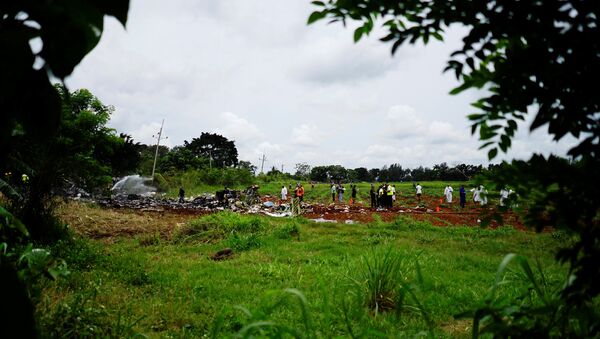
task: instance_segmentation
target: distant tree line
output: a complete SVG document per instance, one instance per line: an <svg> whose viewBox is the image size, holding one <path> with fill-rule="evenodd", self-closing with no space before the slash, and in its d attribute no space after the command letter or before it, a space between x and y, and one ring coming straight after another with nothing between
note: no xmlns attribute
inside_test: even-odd
<svg viewBox="0 0 600 339"><path fill-rule="evenodd" d="M444 162L433 166L432 168L420 166L412 169L404 168L399 164L393 164L379 168L369 169L362 167L351 169L347 169L340 165L316 166L311 169L308 176L310 180L321 182L340 181L357 181L372 182L376 181L380 182L393 181L432 181L436 180L447 181L464 181L469 180L484 170L483 165L475 165L461 164L451 167ZM495 165L491 165L486 169L491 169Z"/></svg>

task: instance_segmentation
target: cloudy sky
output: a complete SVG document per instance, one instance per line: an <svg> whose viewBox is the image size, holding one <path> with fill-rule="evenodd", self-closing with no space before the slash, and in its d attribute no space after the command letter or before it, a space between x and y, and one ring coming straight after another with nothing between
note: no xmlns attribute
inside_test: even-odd
<svg viewBox="0 0 600 339"><path fill-rule="evenodd" d="M352 42L352 27L319 23L307 26L306 21L312 9L309 0L205 0L132 0L126 30L113 19L106 19L104 34L99 45L81 63L67 82L71 89L88 88L105 103L116 107L110 125L144 143L155 143L151 136L157 132L164 117L167 146L180 145L204 132L215 132L235 141L241 159L260 165L259 157L264 153L266 157L265 169L273 167L291 172L295 164L301 162L317 165L339 164L349 168L362 167L372 168L394 163L409 167L446 162L451 165L460 163L487 164L486 152L477 150L479 143L470 133L466 115L475 112L470 105L481 93L473 92L452 97L447 93L458 84L450 73L441 74L449 54L460 47L463 31L460 27L449 30L444 43L435 42L425 46L404 46L391 58L390 46L376 40L382 35L376 33L356 44ZM523 125L507 158L527 158L534 152L565 154L573 140L555 143L545 134L545 127L531 135Z"/></svg>

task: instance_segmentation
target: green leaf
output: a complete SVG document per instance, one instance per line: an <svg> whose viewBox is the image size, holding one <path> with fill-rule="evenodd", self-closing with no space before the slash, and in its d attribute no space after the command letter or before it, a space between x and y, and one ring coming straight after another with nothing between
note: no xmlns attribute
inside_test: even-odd
<svg viewBox="0 0 600 339"><path fill-rule="evenodd" d="M364 30L362 26L360 27L358 27L354 32L354 41L355 43L359 41L364 32Z"/></svg>
<svg viewBox="0 0 600 339"><path fill-rule="evenodd" d="M325 5L325 3L321 1L313 1L311 2L313 5L320 6L324 7Z"/></svg>
<svg viewBox="0 0 600 339"><path fill-rule="evenodd" d="M0 207L0 222L6 226L10 228L12 228L16 229L26 236L29 236L29 232L25 226L19 219L15 217L8 211L1 206Z"/></svg>
<svg viewBox="0 0 600 339"><path fill-rule="evenodd" d="M311 14L308 19L307 24L309 24L309 25L317 21L326 17L327 12L325 11L316 11L312 13Z"/></svg>
<svg viewBox="0 0 600 339"><path fill-rule="evenodd" d="M489 141L485 143L479 147L479 149L483 149L489 146L495 142L493 141Z"/></svg>
<svg viewBox="0 0 600 339"><path fill-rule="evenodd" d="M496 157L497 153L498 153L498 149L496 148L492 148L488 153L488 159L491 160Z"/></svg>

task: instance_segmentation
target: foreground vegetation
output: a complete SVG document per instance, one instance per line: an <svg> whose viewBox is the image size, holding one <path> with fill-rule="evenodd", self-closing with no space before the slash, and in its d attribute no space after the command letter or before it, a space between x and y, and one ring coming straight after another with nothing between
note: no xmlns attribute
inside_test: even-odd
<svg viewBox="0 0 600 339"><path fill-rule="evenodd" d="M315 223L304 219L282 219L259 216L244 216L228 212L194 218L173 228L170 233L162 235L149 226L163 217L149 216L146 225L139 224L135 212L119 212L126 222L128 215L140 231L137 235L94 240L78 236L72 241L61 241L52 248L52 253L65 259L71 272L67 277L55 281L43 280L37 285L42 290L36 310L42 333L51 336L90 336L143 334L150 337L211 336L295 333L304 336L330 337L339 335L370 337L380 334L390 338L426 334L442 337L470 337L472 318L458 319L453 316L478 306L487 295L494 284L496 271L505 254L512 252L528 256L541 266L544 278L542 289L550 290L564 281L567 270L556 263L553 256L559 245L571 240L562 232L538 234L518 231L508 226L496 230L462 227L436 227L404 217L390 223L378 221L368 224ZM494 303L501 304L520 295L531 287L531 283L515 264L502 275ZM74 227L77 233L115 219L114 212L83 205L70 205L60 211L65 219L90 215L89 221ZM227 261L213 261L208 257L224 247L233 248L234 254Z"/></svg>

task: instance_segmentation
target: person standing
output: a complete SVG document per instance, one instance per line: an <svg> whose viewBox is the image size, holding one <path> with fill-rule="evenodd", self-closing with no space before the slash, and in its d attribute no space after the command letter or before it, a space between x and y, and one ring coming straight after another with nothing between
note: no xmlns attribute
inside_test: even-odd
<svg viewBox="0 0 600 339"><path fill-rule="evenodd" d="M332 183L331 185L330 192L332 196L332 202L335 203L336 201L336 190L337 192L335 184Z"/></svg>
<svg viewBox="0 0 600 339"><path fill-rule="evenodd" d="M338 199L339 203L342 203L343 201L343 194L345 190L345 189L341 183L340 183L338 187Z"/></svg>
<svg viewBox="0 0 600 339"><path fill-rule="evenodd" d="M421 203L422 189L422 187L418 182L416 186L415 185L416 194L419 204Z"/></svg>
<svg viewBox="0 0 600 339"><path fill-rule="evenodd" d="M464 208L466 204L466 192L464 186L461 185L460 190L459 188L459 192L460 204L461 208Z"/></svg>
<svg viewBox="0 0 600 339"><path fill-rule="evenodd" d="M297 196L299 200L300 203L303 202L304 190L302 184L298 183L297 192Z"/></svg>
<svg viewBox="0 0 600 339"><path fill-rule="evenodd" d="M287 200L287 193L288 193L287 189L284 184L281 189L281 199L283 200Z"/></svg>
<svg viewBox="0 0 600 339"><path fill-rule="evenodd" d="M483 185L480 185L479 188L479 193L480 205L483 206L487 204L487 197L488 191L486 190L485 189Z"/></svg>
<svg viewBox="0 0 600 339"><path fill-rule="evenodd" d="M179 191L179 203L183 203L185 198L185 192L182 186L180 186Z"/></svg>
<svg viewBox="0 0 600 339"><path fill-rule="evenodd" d="M453 188L449 185L447 185L444 191L444 194L448 203L452 203L452 198Z"/></svg>
<svg viewBox="0 0 600 339"><path fill-rule="evenodd" d="M473 202L476 203L480 202L480 192L479 187L477 187L472 189L469 191L473 192Z"/></svg>
<svg viewBox="0 0 600 339"><path fill-rule="evenodd" d="M376 208L377 206L377 193L375 189L374 184L371 184L370 191L371 204L371 208Z"/></svg>
<svg viewBox="0 0 600 339"><path fill-rule="evenodd" d="M387 187L386 192L387 196L386 201L387 199L387 207L392 208L393 206L393 191L392 186L388 184Z"/></svg>
<svg viewBox="0 0 600 339"><path fill-rule="evenodd" d="M396 201L396 190L395 185L392 185L392 203Z"/></svg>
<svg viewBox="0 0 600 339"><path fill-rule="evenodd" d="M352 185L351 195L351 199L350 203L351 205L355 203L356 199L357 191L356 185Z"/></svg>

